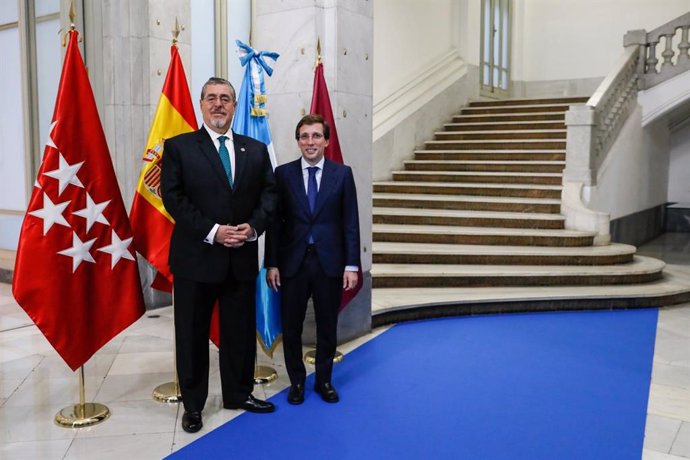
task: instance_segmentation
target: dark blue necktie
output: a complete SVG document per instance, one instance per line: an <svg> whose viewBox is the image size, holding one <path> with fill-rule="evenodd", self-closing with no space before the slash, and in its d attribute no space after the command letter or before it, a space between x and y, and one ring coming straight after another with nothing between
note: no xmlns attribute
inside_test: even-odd
<svg viewBox="0 0 690 460"><path fill-rule="evenodd" d="M225 141L229 138L226 136L219 136L218 139L220 144L219 151L219 155L225 171L230 187L234 186L233 185L232 170L230 161L229 152L225 145Z"/></svg>
<svg viewBox="0 0 690 460"><path fill-rule="evenodd" d="M308 181L307 190L307 194L309 205L310 211L313 213L315 209L318 191L318 187L316 179L316 173L319 168L317 167L308 167L307 169L309 174Z"/></svg>

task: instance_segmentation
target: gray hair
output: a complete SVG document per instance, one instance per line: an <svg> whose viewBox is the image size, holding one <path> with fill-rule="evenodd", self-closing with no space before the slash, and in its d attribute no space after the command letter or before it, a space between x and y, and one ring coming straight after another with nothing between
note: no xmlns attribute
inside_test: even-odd
<svg viewBox="0 0 690 460"><path fill-rule="evenodd" d="M203 101L207 86L212 85L224 85L229 87L231 94L233 103L236 99L236 95L235 90L232 84L228 80L218 77L212 77L202 86L201 93L201 98Z"/></svg>

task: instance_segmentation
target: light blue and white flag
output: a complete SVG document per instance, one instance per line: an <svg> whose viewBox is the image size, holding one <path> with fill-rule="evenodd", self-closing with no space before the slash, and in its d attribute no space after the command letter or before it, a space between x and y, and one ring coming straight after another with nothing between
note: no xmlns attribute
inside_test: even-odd
<svg viewBox="0 0 690 460"><path fill-rule="evenodd" d="M269 126L266 108L266 101L264 73L271 77L273 70L264 59L269 58L275 61L279 56L276 52L257 51L240 41L235 40L240 52L240 62L246 68L237 101L237 106L232 124L233 132L251 137L260 141L267 145L271 162L274 170L277 163ZM256 309L257 337L264 352L271 357L280 340L281 336L280 296L269 287L266 281L266 269L262 262L260 271L256 281ZM264 244L260 243L260 249Z"/></svg>
<svg viewBox="0 0 690 460"><path fill-rule="evenodd" d="M237 39L236 43L239 48L241 65L246 68L238 97L237 106L232 125L232 130L237 133L251 137L265 143L268 147L270 157L274 170L277 164L271 136L266 108L266 101L264 73L271 77L273 70L264 59L269 58L276 61L279 56L277 52L257 51Z"/></svg>

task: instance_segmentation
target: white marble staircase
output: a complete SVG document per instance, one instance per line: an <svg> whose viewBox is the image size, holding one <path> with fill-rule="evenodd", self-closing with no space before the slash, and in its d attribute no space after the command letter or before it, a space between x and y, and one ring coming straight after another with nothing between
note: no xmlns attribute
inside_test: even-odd
<svg viewBox="0 0 690 460"><path fill-rule="evenodd" d="M587 98L515 100L471 103L408 160L401 171L393 171L391 180L373 183L373 225L372 308L374 325L409 319L459 314L577 308L621 308L657 305L690 299L690 275L666 270L663 261L637 255L635 247L622 244L594 245L594 233L566 229L564 216L560 214L563 169L565 164L565 114L570 104L583 103Z"/></svg>

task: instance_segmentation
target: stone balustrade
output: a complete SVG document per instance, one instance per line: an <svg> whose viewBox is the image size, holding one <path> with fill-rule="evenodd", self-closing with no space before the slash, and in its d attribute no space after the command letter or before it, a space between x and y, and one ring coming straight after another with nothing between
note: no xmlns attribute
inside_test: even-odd
<svg viewBox="0 0 690 460"><path fill-rule="evenodd" d="M585 105L571 105L566 115L567 136L566 143L566 166L563 172L563 186L561 211L566 218L566 228L579 230L596 231L595 244L607 244L609 240L609 215L589 209L583 200L583 189L596 185L598 171L625 122L637 103L637 90L647 89L690 69L689 40L690 16L689 12L649 32L642 30L629 31L624 38L625 52ZM657 45L664 41L664 50L658 54ZM657 54L663 59L660 64Z"/></svg>
<svg viewBox="0 0 690 460"><path fill-rule="evenodd" d="M690 12L689 12L649 32L642 30L629 31L624 38L624 46L639 46L642 57L638 70L640 75L639 84L639 89L648 89L681 73L690 70ZM663 41L664 50L658 53L659 45Z"/></svg>
<svg viewBox="0 0 690 460"><path fill-rule="evenodd" d="M637 97L638 67L640 59L639 47L629 46L614 68L602 82L585 105L572 105L566 115L567 134L566 155L566 167L564 171L564 182L580 182L587 186L596 185L597 171L635 104Z"/></svg>

